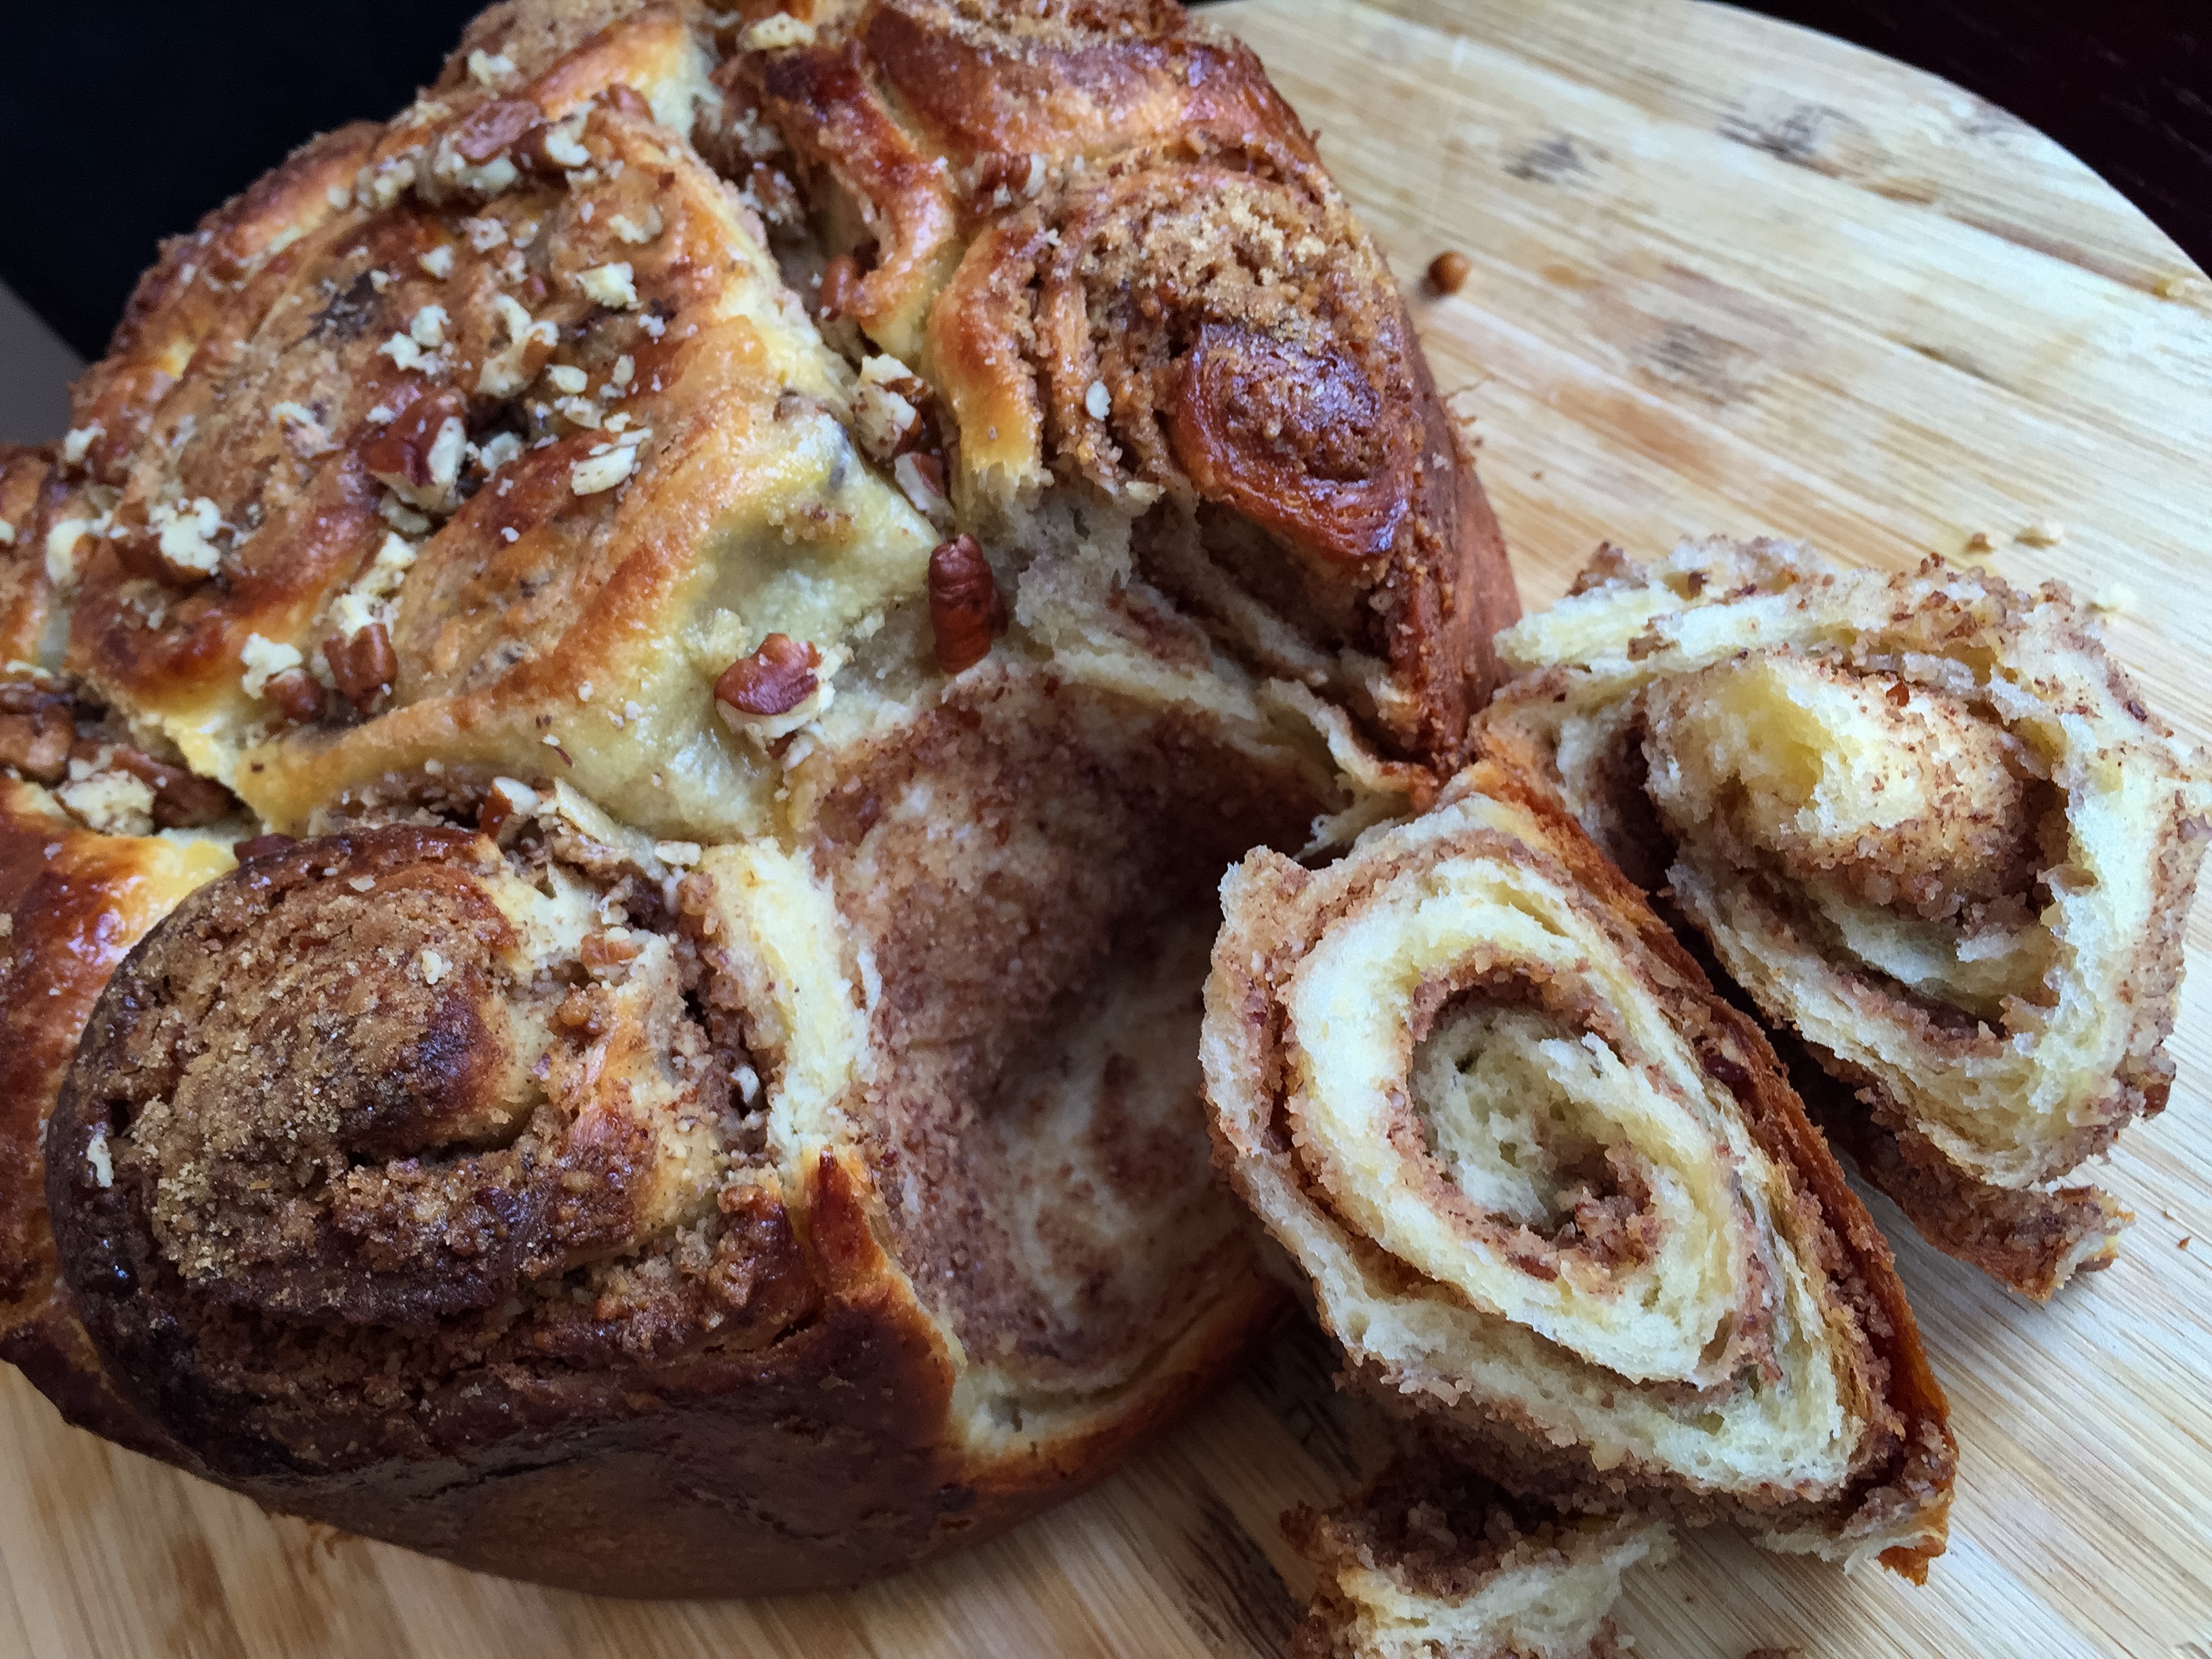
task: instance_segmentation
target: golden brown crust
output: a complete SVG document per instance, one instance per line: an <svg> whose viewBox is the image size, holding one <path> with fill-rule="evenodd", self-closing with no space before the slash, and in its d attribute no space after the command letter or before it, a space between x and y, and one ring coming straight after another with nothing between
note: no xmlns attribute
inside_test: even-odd
<svg viewBox="0 0 2212 1659"><path fill-rule="evenodd" d="M769 1161L728 1079L750 1053L700 1025L652 1038L644 1070L623 1060L639 1019L634 990L664 937L708 944L696 920L659 915L652 890L617 880L592 908L627 898L628 925L586 933L574 957L529 969L527 940L547 923L506 872L541 869L557 889L580 868L526 836L508 854L459 830L396 826L291 845L194 895L109 981L57 1109L46 1173L74 1301L106 1363L102 1382L166 1438L164 1455L280 1506L501 1572L629 1595L847 1583L998 1529L1103 1472L1275 1316L1277 1293L1248 1267L1185 1315L1121 1407L1020 1456L964 1445L954 1385L961 1367L877 1230L874 1174L831 1149ZM711 1121L720 1166L703 1213L659 1205L651 1130ZM361 1014L295 1022L289 1009L333 1005L317 978L343 976ZM695 1001L720 1000L711 951L701 951ZM677 1091L652 1106L653 1079L672 1063Z"/></svg>
<svg viewBox="0 0 2212 1659"><path fill-rule="evenodd" d="M107 468L110 530L82 552L70 665L105 701L173 732L195 764L234 782L268 819L296 832L310 807L354 782L436 757L497 771L534 768L550 726L577 724L577 688L597 683L635 696L653 678L641 637L692 623L705 600L696 527L749 505L834 546L870 529L861 507L800 476L790 501L749 503L744 483L793 447L823 443L836 384L808 362L803 321L780 316L778 283L748 215L620 77L643 69L678 86L702 51L671 11L649 8L498 95L473 82L426 104L355 155L340 209L324 200L295 239L219 301L224 352L199 357L147 427L152 439ZM311 672L373 621L386 627L393 679L375 720L334 696L301 726L255 667L274 647ZM606 795L636 783L715 724L702 707L643 732L594 722L563 746L571 781ZM140 331L204 302L149 295ZM164 573L152 550L179 544L201 564Z"/></svg>
<svg viewBox="0 0 2212 1659"><path fill-rule="evenodd" d="M185 892L231 862L219 842L195 846L92 833L67 816L44 789L15 779L0 779L0 912L7 924L0 956L0 1357L18 1366L74 1420L140 1449L158 1449L165 1437L113 1387L62 1284L46 1201L40 1141L46 1122L91 1009L117 963Z"/></svg>
<svg viewBox="0 0 2212 1659"><path fill-rule="evenodd" d="M1206 1066L1219 1153L1234 1184L1314 1277L1325 1321L1346 1344L1352 1377L1389 1407L1425 1422L1509 1488L1604 1512L1653 1505L1692 1522L1730 1517L1795 1548L1880 1549L1885 1564L1917 1580L1942 1547L1954 1461L1943 1397L1928 1367L1887 1245L1848 1187L1757 1027L1723 1002L1668 929L1542 786L1488 758L1456 779L1429 817L1370 835L1346 862L1316 876L1259 854L1232 878L1208 996ZM1669 1462L1666 1441L1595 1416L1578 1431L1557 1417L1563 1380L1548 1378L1540 1395L1510 1364L1557 1366L1663 1414L1669 1390L1583 1361L1433 1280L1354 1220L1344 1117L1318 1115L1314 1052L1303 1049L1289 1010L1327 941L1380 915L1389 894L1424 891L1461 861L1539 893L1568 892L1578 915L1611 936L1606 948L1696 1054L1696 1063L1783 1186L1747 1236L1765 1267L1740 1290L1757 1305L1808 1273L1829 1310L1818 1364L1834 1367L1853 1437L1848 1477L1828 1486L1787 1480L1714 1480ZM1688 1391L1706 1407L1758 1398L1761 1386L1806 1387L1756 1325L1734 1376ZM1538 994L1545 969L1487 945L1466 957L1468 965L1523 981L1480 994L1507 1006ZM1594 980L1592 1012L1559 1024L1645 1066L1623 1032L1598 1017L1618 994ZM1372 991L1311 992L1335 1017L1328 1043L1346 1043L1347 996L1383 994L1371 969ZM1437 938L1449 900L1436 897L1419 939ZM1522 1273L1558 1273L1528 1256ZM1602 1455L1579 1436L1604 1434ZM1579 1207L1564 1241L1584 1229Z"/></svg>
<svg viewBox="0 0 2212 1659"><path fill-rule="evenodd" d="M73 429L92 434L83 459L86 474L96 483L119 488L129 464L143 442L154 412L177 383L225 362L238 343L220 325L236 310L233 295L283 260L284 249L335 216L331 193L350 194L356 173L382 133L376 124L358 121L309 141L268 174L204 218L193 232L164 244L160 259L139 279L106 356L72 387Z"/></svg>

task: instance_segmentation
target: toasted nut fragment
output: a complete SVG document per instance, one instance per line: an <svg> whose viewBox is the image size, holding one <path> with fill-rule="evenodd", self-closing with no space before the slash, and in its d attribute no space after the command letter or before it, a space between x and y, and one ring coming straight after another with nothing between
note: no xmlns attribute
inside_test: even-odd
<svg viewBox="0 0 2212 1659"><path fill-rule="evenodd" d="M579 960L589 969L606 969L634 960L643 952L643 942L637 938L627 935L618 939L602 930L586 935L579 949Z"/></svg>
<svg viewBox="0 0 2212 1659"><path fill-rule="evenodd" d="M1006 629L1008 614L992 569L974 537L963 533L939 545L933 552L927 571L927 593L936 661L943 672L957 675L988 655L994 637Z"/></svg>
<svg viewBox="0 0 2212 1659"><path fill-rule="evenodd" d="M538 792L526 785L507 777L495 778L480 809L477 827L480 833L498 842L518 817L535 810L538 803Z"/></svg>
<svg viewBox="0 0 2212 1659"><path fill-rule="evenodd" d="M850 254L841 254L830 261L822 274L817 305L817 317L822 322L836 321L846 315L857 291L861 275L858 261Z"/></svg>
<svg viewBox="0 0 2212 1659"><path fill-rule="evenodd" d="M537 104L526 99L495 100L477 107L452 136L454 149L466 161L475 165L485 162L544 123L544 112Z"/></svg>
<svg viewBox="0 0 2212 1659"><path fill-rule="evenodd" d="M286 851L296 844L296 838L278 833L269 833L246 839L237 843L232 849L234 856L241 866L252 860L276 856Z"/></svg>
<svg viewBox="0 0 2212 1659"><path fill-rule="evenodd" d="M223 549L213 538L222 528L220 510L213 501L202 497L181 504L161 503L149 509L143 502L131 501L118 507L108 539L125 572L177 589L190 588L213 575L220 567Z"/></svg>
<svg viewBox="0 0 2212 1659"><path fill-rule="evenodd" d="M465 404L459 393L449 388L432 388L419 380L413 383L416 389L392 422L363 443L360 452L362 465L370 474L414 506L436 511L448 508L464 451ZM396 404L406 393L404 388L386 401ZM450 422L457 429L450 435L446 429Z"/></svg>
<svg viewBox="0 0 2212 1659"><path fill-rule="evenodd" d="M266 683L264 696L293 724L305 724L318 719L323 712L326 697L320 683L303 668L291 668L272 677Z"/></svg>
<svg viewBox="0 0 2212 1659"><path fill-rule="evenodd" d="M1456 250L1450 250L1437 255L1427 268L1427 280L1433 291L1439 295L1455 295L1462 288L1472 273L1473 264L1468 256Z"/></svg>
<svg viewBox="0 0 2212 1659"><path fill-rule="evenodd" d="M146 785L155 795L150 813L157 828L196 828L216 823L229 814L238 804L228 790L214 781L198 776L186 769L161 761L135 747L82 738L73 744L70 756L129 774Z"/></svg>
<svg viewBox="0 0 2212 1659"><path fill-rule="evenodd" d="M380 697L388 694L396 682L396 659L385 623L371 623L349 637L334 635L323 645L325 656L338 690L360 711L367 714Z"/></svg>
<svg viewBox="0 0 2212 1659"><path fill-rule="evenodd" d="M979 204L991 206L998 191L1005 191L1009 198L1022 194L1032 176L1034 162L1030 154L994 151L979 159L975 167L973 196Z"/></svg>
<svg viewBox="0 0 2212 1659"><path fill-rule="evenodd" d="M813 671L822 659L814 646L778 633L768 635L752 655L738 659L719 678L714 687L715 699L742 714L757 716L777 716L792 711L816 690L819 683Z"/></svg>
<svg viewBox="0 0 2212 1659"><path fill-rule="evenodd" d="M580 987L568 992L554 1012L554 1023L561 1028L591 1037L603 1036L608 1028L607 1010L604 994Z"/></svg>
<svg viewBox="0 0 2212 1659"><path fill-rule="evenodd" d="M20 683L0 686L0 766L10 767L23 777L45 784L57 783L64 777L75 733L72 702L68 694Z"/></svg>

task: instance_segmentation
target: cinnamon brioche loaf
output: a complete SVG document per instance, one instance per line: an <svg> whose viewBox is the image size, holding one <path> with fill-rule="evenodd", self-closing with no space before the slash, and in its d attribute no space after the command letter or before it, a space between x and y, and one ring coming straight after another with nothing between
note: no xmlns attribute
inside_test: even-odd
<svg viewBox="0 0 2212 1659"><path fill-rule="evenodd" d="M2184 928L2212 817L2212 770L2146 708L2080 605L2056 584L2025 592L1992 575L1932 564L1907 575L1843 569L1797 546L1691 544L1650 567L1602 554L1559 605L1504 635L1500 647L1521 675L1480 719L1485 740L1543 777L1638 882L1666 891L1731 978L1836 1081L1817 1096L1831 1130L1931 1243L2037 1298L2111 1259L2125 1213L2095 1186L2060 1184L2131 1121L2163 1109L2174 1070L2165 1048L2179 994Z"/></svg>
<svg viewBox="0 0 2212 1659"><path fill-rule="evenodd" d="M1232 1183L1304 1273L1352 1381L1457 1460L1521 1497L1592 1516L1734 1521L1769 1548L1882 1563L1917 1581L1944 1542L1954 1457L1945 1409L1888 1252L1753 1023L1724 1003L1646 902L1538 782L1486 757L1456 777L1428 813L1367 832L1346 858L1313 871L1262 848L1229 875L1206 999L1203 1065L1219 1155ZM1459 1565L1479 1578L1494 1565L1477 1537Z"/></svg>
<svg viewBox="0 0 2212 1659"><path fill-rule="evenodd" d="M75 1419L281 1507L494 1571L615 1594L743 1594L853 1581L990 1533L1088 1481L1216 1376L1281 1307L1237 1208L1210 1183L1195 1054L1215 880L1244 851L1340 834L1431 788L1486 683L1461 650L1511 612L1501 550L1383 268L1249 56L1163 7L969 6L940 19L954 44L1051 36L1068 51L972 52L962 82L973 109L1120 107L1104 136L958 201L957 240L1144 231L1156 151L1245 180L1215 204L1268 304L1086 261L1064 349L1139 348L1079 433L1022 304L975 338L999 404L850 296L808 280L851 249L838 149L862 106L792 94L810 36L849 62L936 14L869 7L812 23L616 0L513 0L479 18L438 82L395 121L328 134L162 252L54 451L3 457L0 893L10 902L0 1348ZM981 157L945 139L927 165L945 179ZM1183 94L1214 75L1244 119ZM1139 335L1126 321L1170 300L1175 320ZM1210 234L1186 191L1174 234Z"/></svg>

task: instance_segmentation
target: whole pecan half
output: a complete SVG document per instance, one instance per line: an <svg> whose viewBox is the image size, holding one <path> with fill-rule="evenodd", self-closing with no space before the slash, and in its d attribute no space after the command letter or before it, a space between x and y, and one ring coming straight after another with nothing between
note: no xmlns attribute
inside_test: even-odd
<svg viewBox="0 0 2212 1659"><path fill-rule="evenodd" d="M927 574L927 594L937 665L947 674L957 674L983 659L989 652L994 637L1007 627L1007 611L990 566L975 538L964 532L939 545L931 555Z"/></svg>

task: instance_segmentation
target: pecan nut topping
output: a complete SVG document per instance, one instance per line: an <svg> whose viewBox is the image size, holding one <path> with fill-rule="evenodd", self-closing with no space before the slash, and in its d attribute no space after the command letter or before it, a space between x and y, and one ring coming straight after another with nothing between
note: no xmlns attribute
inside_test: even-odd
<svg viewBox="0 0 2212 1659"><path fill-rule="evenodd" d="M822 660L815 646L776 632L767 636L755 653L733 663L715 682L714 699L744 715L765 717L786 714L800 705L819 685L814 670Z"/></svg>
<svg viewBox="0 0 2212 1659"><path fill-rule="evenodd" d="M304 669L293 668L271 677L266 683L264 696L293 725L313 722L323 714L326 696L321 684Z"/></svg>
<svg viewBox="0 0 2212 1659"><path fill-rule="evenodd" d="M381 623L371 623L349 637L334 636L324 643L324 653L339 691L362 713L369 713L380 697L389 694L397 680L398 665L386 626Z"/></svg>

